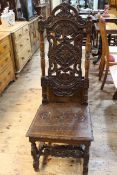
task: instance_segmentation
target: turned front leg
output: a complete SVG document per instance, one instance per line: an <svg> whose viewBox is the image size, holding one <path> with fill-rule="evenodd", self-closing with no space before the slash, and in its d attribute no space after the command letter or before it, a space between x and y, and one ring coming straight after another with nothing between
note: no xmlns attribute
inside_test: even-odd
<svg viewBox="0 0 117 175"><path fill-rule="evenodd" d="M39 171L39 159L40 155L39 157L39 152L35 142L31 142L31 154L33 158L33 167L35 171Z"/></svg>
<svg viewBox="0 0 117 175"><path fill-rule="evenodd" d="M84 157L83 168L83 175L88 175L88 170L89 156L89 151L90 145L86 145L84 153Z"/></svg>

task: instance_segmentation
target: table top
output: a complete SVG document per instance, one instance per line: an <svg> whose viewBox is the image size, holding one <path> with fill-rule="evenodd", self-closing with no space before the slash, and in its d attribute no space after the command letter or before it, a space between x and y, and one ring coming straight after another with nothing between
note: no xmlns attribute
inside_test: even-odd
<svg viewBox="0 0 117 175"><path fill-rule="evenodd" d="M95 23L97 23L99 21L99 17L98 19L97 15L85 14L80 14L79 12L80 17L81 16L85 21L89 15L92 17L92 21ZM104 18L106 22L117 22L117 16L114 14L110 14L110 16L105 17L107 16L103 17Z"/></svg>
<svg viewBox="0 0 117 175"><path fill-rule="evenodd" d="M117 34L117 25L114 23L106 23L106 30L107 34ZM96 31L99 32L100 30L98 23L96 23L95 26Z"/></svg>
<svg viewBox="0 0 117 175"><path fill-rule="evenodd" d="M99 11L101 14L105 11L100 9L96 10L94 10L88 9L90 10L85 9L81 9L79 12L79 14L85 14L83 15L87 14L91 14L91 13L95 15L95 13L96 15Z"/></svg>
<svg viewBox="0 0 117 175"><path fill-rule="evenodd" d="M109 14L109 16L105 16L101 15L105 18L117 18L117 15L113 14Z"/></svg>
<svg viewBox="0 0 117 175"><path fill-rule="evenodd" d="M1 40L11 34L8 32L0 32L0 40Z"/></svg>
<svg viewBox="0 0 117 175"><path fill-rule="evenodd" d="M87 14L80 14L81 18L82 17L85 21L89 15ZM90 16L92 19L92 21L96 21L97 19L95 16L91 15Z"/></svg>
<svg viewBox="0 0 117 175"><path fill-rule="evenodd" d="M16 31L27 24L29 23L26 21L20 21L22 22L17 21L16 20L15 25L6 27L7 26L0 25L0 32L11 32L11 33Z"/></svg>
<svg viewBox="0 0 117 175"><path fill-rule="evenodd" d="M117 23L117 15L113 14L109 14L109 16L103 16L102 14L102 16L105 20L106 21L114 21L114 19Z"/></svg>

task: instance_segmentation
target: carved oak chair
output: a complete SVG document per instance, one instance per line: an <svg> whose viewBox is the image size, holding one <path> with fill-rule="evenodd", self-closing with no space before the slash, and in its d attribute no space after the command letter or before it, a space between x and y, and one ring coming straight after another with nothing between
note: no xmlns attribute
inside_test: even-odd
<svg viewBox="0 0 117 175"><path fill-rule="evenodd" d="M89 149L90 145L93 138L90 113L88 105L88 93L89 81L88 77L89 65L89 60L91 47L90 40L90 35L92 23L90 19L85 23L79 15L75 8L66 3L62 3L53 10L51 16L45 21L40 17L39 25L40 39L41 62L42 74L41 82L42 88L42 104L37 111L36 115L27 133L27 138L28 136L31 143L31 152L33 159L33 166L36 172L39 170L39 159L41 155L49 156L48 155L54 156L67 157L82 158L84 159L83 168L83 175L88 175ZM86 51L85 70L85 75L83 78L82 73L81 65L82 57L82 44L83 28L87 33ZM45 70L44 37L43 38L44 29L46 29L47 35L47 39L49 43L48 62L49 62L48 75L45 74Z"/></svg>

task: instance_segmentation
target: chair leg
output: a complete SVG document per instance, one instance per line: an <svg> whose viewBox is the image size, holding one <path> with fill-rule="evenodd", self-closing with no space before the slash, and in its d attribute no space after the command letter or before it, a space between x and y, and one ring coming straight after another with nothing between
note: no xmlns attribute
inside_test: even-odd
<svg viewBox="0 0 117 175"><path fill-rule="evenodd" d="M88 170L89 156L89 149L90 145L86 145L85 152L84 153L84 157L83 170L83 175L88 175Z"/></svg>
<svg viewBox="0 0 117 175"><path fill-rule="evenodd" d="M105 61L101 61L99 67L99 82L101 80L105 66Z"/></svg>
<svg viewBox="0 0 117 175"><path fill-rule="evenodd" d="M31 154L33 158L33 167L36 172L40 171L39 170L39 159L42 154L43 148L44 150L44 145L45 143L44 142L40 142L39 147L37 147L36 142L36 141L31 140L33 141L31 141L30 139L31 145Z"/></svg>
<svg viewBox="0 0 117 175"><path fill-rule="evenodd" d="M39 171L39 159L40 155L39 157L39 152L35 142L31 142L31 154L33 158L33 167L36 172Z"/></svg>
<svg viewBox="0 0 117 175"><path fill-rule="evenodd" d="M47 164L48 156L49 155L43 155L43 165L46 165ZM50 142L48 142L48 146L51 146L53 144Z"/></svg>
<svg viewBox="0 0 117 175"><path fill-rule="evenodd" d="M106 68L104 78L101 86L101 90L103 90L107 77L109 68L107 66Z"/></svg>

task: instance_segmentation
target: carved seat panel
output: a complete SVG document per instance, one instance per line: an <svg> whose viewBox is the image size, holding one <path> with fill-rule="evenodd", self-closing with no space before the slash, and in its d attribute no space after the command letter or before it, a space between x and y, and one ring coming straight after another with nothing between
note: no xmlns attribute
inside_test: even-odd
<svg viewBox="0 0 117 175"><path fill-rule="evenodd" d="M64 140L64 142L68 143L72 140L73 143L79 143L79 141L92 141L93 139L92 131L91 126L91 121L89 108L86 106L79 106L78 104L68 103L70 104L63 103L57 104L59 103L50 103L46 105L41 105L37 112L37 113L27 134L29 136L35 138L45 139L50 140L54 142L58 139L59 139L59 142L63 142L63 138Z"/></svg>

